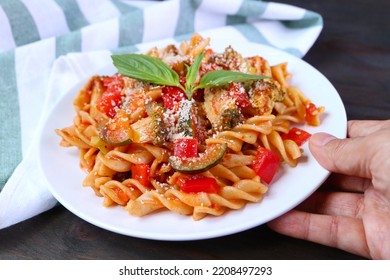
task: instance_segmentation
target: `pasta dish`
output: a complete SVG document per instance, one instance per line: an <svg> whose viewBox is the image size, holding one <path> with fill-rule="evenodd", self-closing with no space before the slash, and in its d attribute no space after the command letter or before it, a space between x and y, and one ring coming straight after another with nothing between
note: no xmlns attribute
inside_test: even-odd
<svg viewBox="0 0 390 280"><path fill-rule="evenodd" d="M282 176L280 169L296 167L303 155L302 145L309 139L310 134L297 126L303 124L318 126L325 107L318 107L298 88L290 84L291 75L287 69L287 63L272 65L260 55L245 57L228 45L223 52L216 52L210 46L210 39L194 34L190 40L160 48L153 48L143 55L139 54L112 55L113 61L119 72L109 76L96 75L90 78L74 99L75 116L71 126L55 130L61 138L60 145L64 147L76 147L79 152L80 167L87 173L82 186L91 187L96 195L102 197L104 206L121 206L133 216L141 217L154 212L168 210L200 220L208 215L219 216L230 210L242 209L247 203L259 203L278 176Z"/></svg>

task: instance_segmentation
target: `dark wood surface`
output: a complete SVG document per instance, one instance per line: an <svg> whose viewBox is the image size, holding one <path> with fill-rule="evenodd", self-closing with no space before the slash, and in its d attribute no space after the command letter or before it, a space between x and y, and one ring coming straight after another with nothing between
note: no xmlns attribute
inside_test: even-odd
<svg viewBox="0 0 390 280"><path fill-rule="evenodd" d="M208 240L185 242L167 242L146 240L124 236L101 229L82 220L60 205L53 209L26 221L0 231L0 259L176 259L360 259L360 257L335 249L308 242L287 237L274 233L265 225L233 235ZM351 1L343 0L313 1L293 0L283 0L282 2L302 7L320 13L324 19L324 28L318 40L304 59L324 74L334 85L344 101L349 119L390 119L390 114L390 32L390 22L388 15L390 8L390 2L386 0L376 0L372 1L360 0Z"/></svg>

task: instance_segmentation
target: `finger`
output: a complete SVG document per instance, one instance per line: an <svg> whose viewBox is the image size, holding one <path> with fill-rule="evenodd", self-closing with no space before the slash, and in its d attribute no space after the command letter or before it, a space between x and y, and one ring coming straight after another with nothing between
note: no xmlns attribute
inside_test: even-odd
<svg viewBox="0 0 390 280"><path fill-rule="evenodd" d="M369 179L353 176L347 176L342 174L332 173L327 180L326 183L332 190L339 190L353 192L357 192L364 193L365 190L371 186L372 186L372 182L371 179Z"/></svg>
<svg viewBox="0 0 390 280"><path fill-rule="evenodd" d="M371 179L374 187L379 190L390 200L389 176L387 172L390 166L389 156L390 154L390 129L385 129L365 137L360 137L344 139L338 139L331 135L324 133L314 133L309 141L309 148L315 158L323 167L332 172L364 178Z"/></svg>
<svg viewBox="0 0 390 280"><path fill-rule="evenodd" d="M273 230L281 234L309 241L336 248L355 254L368 258L369 256L368 250L365 238L364 227L361 220L347 217L322 215L309 213L296 210L293 210L267 224Z"/></svg>
<svg viewBox="0 0 390 280"><path fill-rule="evenodd" d="M363 204L364 198L363 194L342 192L316 192L297 207L298 210L312 213L319 214L331 215L348 217L355 218L361 218L361 212L363 208Z"/></svg>
<svg viewBox="0 0 390 280"><path fill-rule="evenodd" d="M390 259L390 203L388 199L380 192L374 189L375 188L371 188L366 191L364 201L365 205L365 209L362 217L364 221L365 229L367 238L367 242L370 249L370 253L372 258L377 259Z"/></svg>
<svg viewBox="0 0 390 280"><path fill-rule="evenodd" d="M390 128L390 120L364 120L360 121L356 120L350 120L352 121L348 121L348 136L351 137L355 137L366 136L375 132L388 128Z"/></svg>
<svg viewBox="0 0 390 280"><path fill-rule="evenodd" d="M372 155L371 156L372 150L370 147L372 143L364 138L339 139L327 133L317 133L312 135L309 141L309 149L318 162L326 169L332 172L361 177L366 178L371 178L371 175L369 166Z"/></svg>

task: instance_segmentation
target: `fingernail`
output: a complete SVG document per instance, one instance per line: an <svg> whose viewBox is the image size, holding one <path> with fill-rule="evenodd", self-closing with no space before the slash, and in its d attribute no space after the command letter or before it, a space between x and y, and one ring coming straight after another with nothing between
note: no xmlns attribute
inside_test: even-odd
<svg viewBox="0 0 390 280"><path fill-rule="evenodd" d="M332 140L336 139L336 137L327 133L319 132L321 133L316 133L311 136L310 140L310 144L318 146L323 146L325 145Z"/></svg>

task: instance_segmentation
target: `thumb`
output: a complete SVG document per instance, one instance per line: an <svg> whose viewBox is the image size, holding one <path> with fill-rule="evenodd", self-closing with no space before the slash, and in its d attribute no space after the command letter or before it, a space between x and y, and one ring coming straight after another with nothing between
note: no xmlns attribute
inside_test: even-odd
<svg viewBox="0 0 390 280"><path fill-rule="evenodd" d="M367 152L367 141L364 141L364 138L355 138L339 139L327 133L317 133L313 134L309 142L309 149L321 166L332 172L362 177L367 178L371 178L369 163Z"/></svg>

